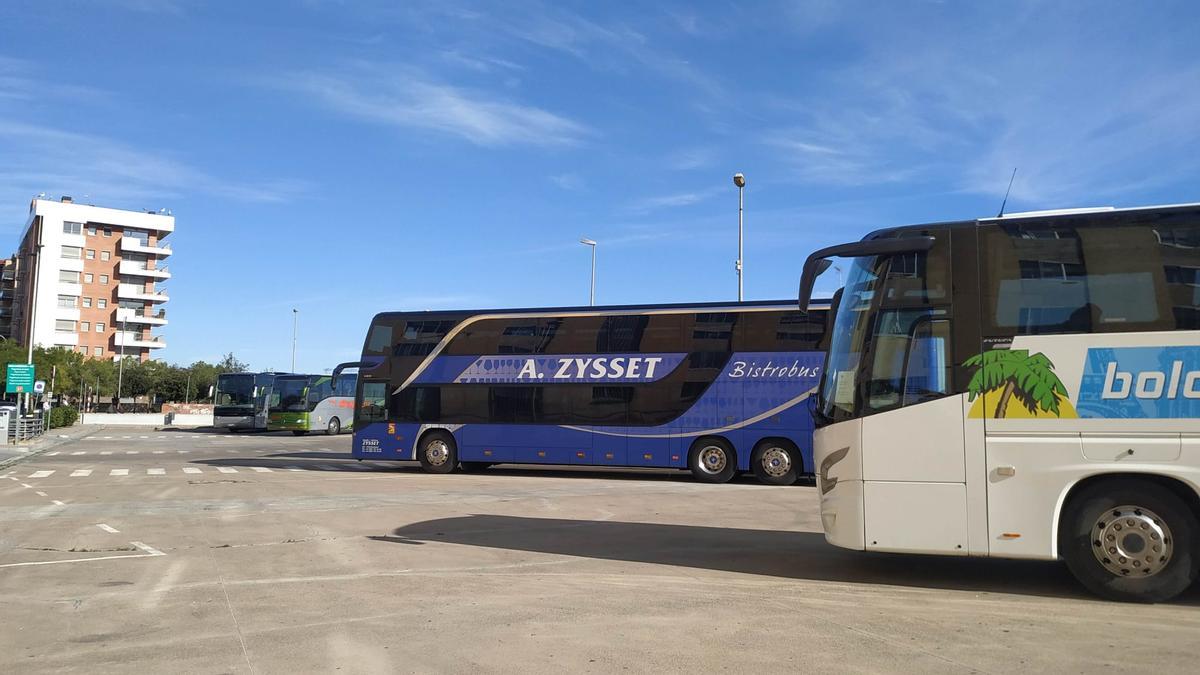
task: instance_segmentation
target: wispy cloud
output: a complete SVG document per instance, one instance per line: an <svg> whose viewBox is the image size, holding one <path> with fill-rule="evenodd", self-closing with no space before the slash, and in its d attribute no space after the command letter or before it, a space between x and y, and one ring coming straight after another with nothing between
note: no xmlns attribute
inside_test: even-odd
<svg viewBox="0 0 1200 675"><path fill-rule="evenodd" d="M706 147L695 147L674 151L665 158L665 166L670 169L681 171L700 169L713 166L717 158L717 154L714 149Z"/></svg>
<svg viewBox="0 0 1200 675"><path fill-rule="evenodd" d="M437 80L412 68L359 64L339 71L320 71L298 72L270 81L271 85L301 93L328 109L351 118L407 129L431 130L459 137L481 146L527 145L558 146L577 144L592 133L585 125L536 106L515 102L489 92L459 87Z"/></svg>
<svg viewBox="0 0 1200 675"><path fill-rule="evenodd" d="M248 202L277 202L294 197L306 187L297 181L236 182L230 179L216 177L180 161L134 148L116 140L0 118L0 155L6 156L6 168L0 170L0 203L18 207L36 193L68 194L81 198L85 194L105 203L120 204L151 200L155 203L137 205L155 208L163 205L161 201L192 194L210 194Z"/></svg>
<svg viewBox="0 0 1200 675"><path fill-rule="evenodd" d="M565 190L574 191L581 190L584 186L584 181L577 173L570 172L549 176L549 180L558 187Z"/></svg>
<svg viewBox="0 0 1200 675"><path fill-rule="evenodd" d="M0 103L6 100L19 102L49 99L64 99L79 102L95 103L109 98L106 92L96 88L57 81L39 74L38 69L30 62L22 59L0 56Z"/></svg>
<svg viewBox="0 0 1200 675"><path fill-rule="evenodd" d="M715 187L704 190L680 192L642 198L631 203L628 209L630 213L643 215L655 211L663 209L684 207L696 204L711 198L718 191Z"/></svg>

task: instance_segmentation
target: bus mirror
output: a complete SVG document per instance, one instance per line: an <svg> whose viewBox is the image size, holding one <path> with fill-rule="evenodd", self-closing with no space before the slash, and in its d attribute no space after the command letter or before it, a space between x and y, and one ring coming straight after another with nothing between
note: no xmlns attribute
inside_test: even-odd
<svg viewBox="0 0 1200 675"><path fill-rule="evenodd" d="M260 389L257 385L253 389L252 394L252 398L258 398L260 394Z"/></svg>

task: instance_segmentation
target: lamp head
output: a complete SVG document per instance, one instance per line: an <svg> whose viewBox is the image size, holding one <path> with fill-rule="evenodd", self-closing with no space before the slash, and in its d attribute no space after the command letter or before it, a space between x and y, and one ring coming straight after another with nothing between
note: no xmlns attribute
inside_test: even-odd
<svg viewBox="0 0 1200 675"><path fill-rule="evenodd" d="M739 188L743 188L746 184L746 180L744 174L740 173L734 173L733 180L735 185Z"/></svg>

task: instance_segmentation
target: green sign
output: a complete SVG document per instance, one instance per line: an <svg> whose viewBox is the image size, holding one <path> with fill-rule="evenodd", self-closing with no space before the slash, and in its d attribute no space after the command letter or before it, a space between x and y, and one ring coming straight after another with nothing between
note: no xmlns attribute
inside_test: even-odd
<svg viewBox="0 0 1200 675"><path fill-rule="evenodd" d="M32 391L34 386L34 366L30 364L7 364L6 393L27 393Z"/></svg>

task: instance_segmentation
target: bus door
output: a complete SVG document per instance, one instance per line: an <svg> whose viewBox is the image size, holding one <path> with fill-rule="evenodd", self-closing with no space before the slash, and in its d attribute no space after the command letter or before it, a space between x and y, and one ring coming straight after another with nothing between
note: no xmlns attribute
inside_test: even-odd
<svg viewBox="0 0 1200 675"><path fill-rule="evenodd" d="M857 299L842 300L874 306L866 345L861 356L867 369L858 381L856 394L863 412L861 432L865 546L867 550L967 555L968 529L964 435L964 396L955 396L952 364L954 356L950 314L949 249L944 237L929 253L892 255L878 266L874 292Z"/></svg>

